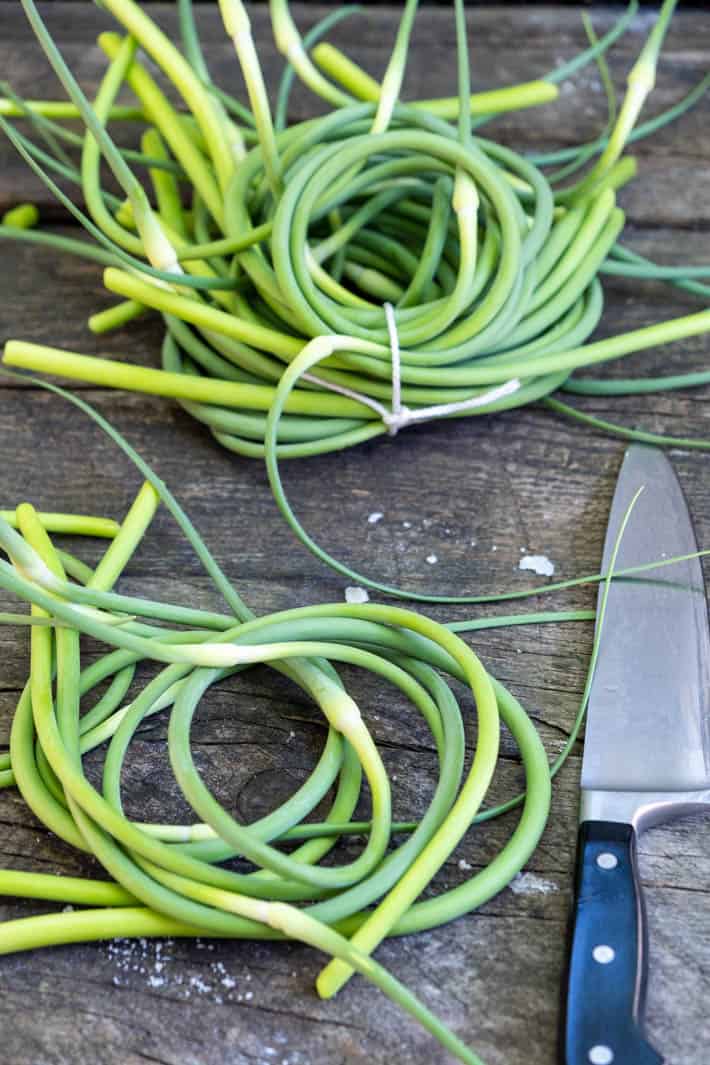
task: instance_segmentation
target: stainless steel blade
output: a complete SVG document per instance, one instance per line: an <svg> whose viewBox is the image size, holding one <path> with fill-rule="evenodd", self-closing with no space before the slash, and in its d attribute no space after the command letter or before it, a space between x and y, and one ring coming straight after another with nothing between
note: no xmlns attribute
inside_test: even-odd
<svg viewBox="0 0 710 1065"><path fill-rule="evenodd" d="M638 793L632 808L644 805L644 793L656 793L660 802L674 805L674 793L706 792L705 801L710 784L710 641L704 582L698 558L611 582L598 661L590 695L582 773L582 788L587 792ZM633 445L626 452L615 491L605 543L603 567L606 572L624 514L639 486L644 488L634 508L617 557L616 570L698 550L688 509L679 483L670 462L659 449ZM598 815L610 803L602 795L583 800L583 816Z"/></svg>

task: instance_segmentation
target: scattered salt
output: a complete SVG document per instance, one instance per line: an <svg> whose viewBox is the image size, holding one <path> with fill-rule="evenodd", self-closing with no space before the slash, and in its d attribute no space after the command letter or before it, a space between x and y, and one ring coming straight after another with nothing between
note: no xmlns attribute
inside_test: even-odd
<svg viewBox="0 0 710 1065"><path fill-rule="evenodd" d="M438 560L437 554L431 553L426 558L426 562L431 565L436 564Z"/></svg>
<svg viewBox="0 0 710 1065"><path fill-rule="evenodd" d="M411 528L412 523L408 521L404 521L402 524L404 528L408 529Z"/></svg>
<svg viewBox="0 0 710 1065"><path fill-rule="evenodd" d="M345 590L345 599L347 603L354 604L362 604L369 601L369 595L366 589L358 586L348 586Z"/></svg>
<svg viewBox="0 0 710 1065"><path fill-rule="evenodd" d="M554 575L555 569L554 565L546 555L525 555L519 562L519 570L530 570L539 575L546 576Z"/></svg>
<svg viewBox="0 0 710 1065"><path fill-rule="evenodd" d="M558 887L554 882L538 876L530 872L526 872L517 874L510 883L510 889L516 894L549 894L558 891Z"/></svg>
<svg viewBox="0 0 710 1065"><path fill-rule="evenodd" d="M373 512L369 514L369 515L367 520L369 524L375 524L379 522L385 515L381 512Z"/></svg>
<svg viewBox="0 0 710 1065"><path fill-rule="evenodd" d="M197 990L200 993L208 993L211 989L209 984L204 981L200 976L190 976L190 986Z"/></svg>

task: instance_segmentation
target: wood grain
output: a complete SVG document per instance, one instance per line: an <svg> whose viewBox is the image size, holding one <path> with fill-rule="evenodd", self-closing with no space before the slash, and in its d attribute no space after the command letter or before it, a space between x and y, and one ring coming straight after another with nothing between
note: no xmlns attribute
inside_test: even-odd
<svg viewBox="0 0 710 1065"><path fill-rule="evenodd" d="M70 947L5 958L0 961L0 1035L7 1065L323 1065L445 1062L429 1038L364 982L356 979L335 1001L321 1003L312 987L321 959L298 945L229 944L204 940ZM623 444L532 408L491 418L424 427L341 454L287 465L286 482L307 528L339 557L414 590L490 592L529 587L531 576L517 569L522 550L549 555L560 578L596 571ZM553 1065L575 843L580 755L578 748L557 780L550 824L523 880L454 926L385 945L377 954L492 1065ZM222 564L258 612L343 598L344 583L297 545L275 509L261 464L232 458L170 402L88 388L82 393L117 425L178 494ZM705 1065L710 1035L706 1006L710 943L710 835L699 817L652 830L641 839L641 864L651 925L650 1034L672 1065ZM197 716L194 734L197 763L220 798L247 821L266 811L302 780L323 745L324 727L300 695L264 669L214 690ZM27 498L46 509L84 510L121 517L139 483L134 471L94 427L45 391L0 379L0 508ZM150 317L119 335L96 340L84 326L87 315L108 302L98 269L34 247L4 244L0 251L0 338L19 337L156 365L160 329ZM626 240L641 252L666 260L706 261L710 219L708 101L639 148L640 178L621 197L631 222ZM582 690L592 638L588 623L479 633L470 641L493 673L516 693L534 718L552 758L565 741ZM584 42L578 12L533 4L523 10L478 7L470 16L476 86L534 77L573 54ZM434 784L434 750L425 728L395 694L367 678L349 675L394 779L397 817L419 812ZM221 605L168 517L161 513L123 582L123 589L203 605ZM520 148L563 145L594 135L604 121L604 103L592 71L565 88L556 106L497 122L497 136ZM0 793L0 865L67 874L96 872L91 864L37 826L14 791ZM143 727L124 773L130 812L168 819L184 811L166 764L166 722L157 719ZM631 425L710 438L708 390L615 400L585 400L584 409ZM700 13L680 12L671 29L653 109L667 107L706 72L710 51L710 22ZM85 88L95 89L103 64L93 38L110 20L92 4L60 2L44 5L49 24ZM424 10L415 35L407 86L412 95L451 92L453 30L448 12ZM697 302L672 289L608 280L601 336L697 308ZM0 68L20 92L39 96L55 90L23 18L3 4ZM334 35L373 73L382 71L396 22L395 9L381 8ZM7 743L12 712L27 670L27 634L0 627L0 743ZM490 859L512 830L510 817L471 833L437 881L452 886ZM33 196L59 232L74 232L4 144L0 146L0 209ZM710 483L703 453L673 451L702 545L710 545ZM606 368L609 374L705 367L710 347L702 337ZM215 8L198 12L209 59L223 84L241 91ZM493 797L508 796L521 782L516 752L506 739ZM270 85L280 70L263 12L255 9L253 22ZM649 24L645 14L612 57L618 83ZM583 588L529 606L592 606L595 590ZM9 899L0 903L2 918L36 912L42 907ZM170 31L176 24L172 7L146 5ZM326 9L293 6L304 29ZM593 14L600 33L619 13L602 7ZM312 113L312 100L295 93L293 117ZM428 610L439 619L467 617L471 608ZM98 556L98 544L76 544L89 560Z"/></svg>

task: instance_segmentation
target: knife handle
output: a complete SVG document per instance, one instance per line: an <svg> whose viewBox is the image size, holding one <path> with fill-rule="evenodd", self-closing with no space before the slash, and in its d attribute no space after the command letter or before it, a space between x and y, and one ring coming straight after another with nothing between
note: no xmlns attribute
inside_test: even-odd
<svg viewBox="0 0 710 1065"><path fill-rule="evenodd" d="M573 926L569 966L564 1029L564 1065L662 1065L663 1059L644 1038L641 1025L646 978L646 931L644 910L636 863L636 834L632 825L614 822L584 821L579 828Z"/></svg>

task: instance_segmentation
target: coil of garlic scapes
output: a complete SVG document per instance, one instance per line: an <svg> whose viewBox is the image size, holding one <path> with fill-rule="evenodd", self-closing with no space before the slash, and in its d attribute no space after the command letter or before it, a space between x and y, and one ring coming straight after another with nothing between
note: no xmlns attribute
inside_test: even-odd
<svg viewBox="0 0 710 1065"><path fill-rule="evenodd" d="M65 842L96 857L110 881L0 870L0 893L72 904L67 911L21 918L0 923L0 953L121 936L207 936L301 940L332 956L316 982L321 996L333 996L356 971L366 976L419 1021L462 1062L476 1063L480 1059L370 955L385 937L431 928L472 910L508 883L534 850L548 816L551 778L576 742L587 693L565 750L550 767L535 727L517 700L492 676L454 630L493 625L591 619L590 612L524 615L443 626L403 608L376 604L311 606L256 618L237 593L166 486L108 423L80 399L47 385L87 413L114 439L147 479L121 525L104 519L39 513L27 503L0 515L0 588L32 605L32 616L1 615L0 621L31 624L31 671L13 718L9 754L0 756L0 787L16 786L39 821ZM298 686L323 714L328 736L313 771L286 802L253 824L240 824L213 796L193 761L189 734L194 713L213 685L258 663L266 663ZM339 675L343 665L365 670L408 700L430 729L439 769L430 803L418 821L393 823L390 782L367 723ZM224 614L116 593L111 590L142 540L161 499L177 521L229 609ZM150 715L169 711L168 753L172 772L197 821L186 825L141 823L124 814L120 774L138 728ZM472 824L520 807L518 823L494 860L461 884L422 900L421 895ZM480 810L496 769L501 721L507 725L521 754L526 790L497 807ZM54 545L50 532L105 536L110 544L95 569ZM449 681L463 682L475 699L475 748L471 765L465 769L465 716L471 713ZM356 834L366 840L358 856L344 865L320 864L339 842ZM94 786L84 773L82 757L106 743L101 787ZM366 823L351 820L366 783L373 813ZM97 640L108 649L84 665L82 635ZM138 665L158 667L137 694L132 686ZM249 861L253 871L239 874L221 864L237 855ZM322 822L308 820L317 805L329 796L330 809Z"/></svg>
<svg viewBox="0 0 710 1065"><path fill-rule="evenodd" d="M109 880L0 869L0 894L71 904L62 911L0 922L0 954L47 946L120 937L181 936L299 940L332 957L315 982L321 997L332 997L356 971L372 981L463 1062L479 1065L481 1059L370 955L385 938L433 928L474 910L511 882L536 848L549 814L552 781L578 740L597 658L612 577L674 563L677 558L616 572L616 557L633 505L621 525L607 574L562 583L603 580L585 691L564 747L550 764L533 722L513 695L493 677L457 633L504 626L591 621L594 611L558 611L483 618L443 625L397 606L370 603L309 606L257 617L235 589L168 488L115 429L83 400L47 383L43 385L88 415L120 447L146 479L121 525L109 519L39 512L27 503L0 514L0 589L32 605L31 615L0 614L0 623L31 625L30 674L13 716L9 753L0 755L0 787L16 786L33 814L58 838L98 859ZM193 716L214 685L257 664L266 664L297 686L323 715L328 735L314 768L286 802L251 824L240 824L215 798L194 763L190 735ZM368 724L340 675L343 666L368 671L406 700L430 730L438 766L431 800L417 821L393 822L390 782ZM227 607L226 614L112 591L146 534L161 501L173 516ZM138 729L152 715L169 712L169 767L196 820L185 825L135 821L124 814L121 775ZM471 826L519 810L512 832L494 858L455 887L431 892L436 876ZM501 725L507 726L521 758L525 788L497 806L484 805L497 768ZM95 569L56 547L50 533L101 536L110 543ZM353 835L365 839L359 855L344 865L319 863ZM83 757L106 744L99 788L84 774ZM365 785L369 794L370 820L352 820ZM84 635L108 649L84 665ZM136 692L134 682L137 667L153 666L153 676ZM475 725L472 761L465 766L466 731ZM239 855L252 869L239 873L222 864ZM310 819L323 799L331 804L323 820ZM475 707L462 700L451 681L465 685Z"/></svg>

